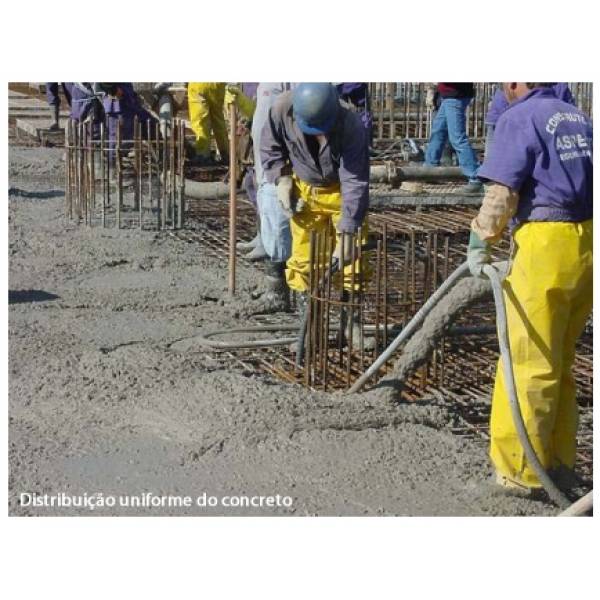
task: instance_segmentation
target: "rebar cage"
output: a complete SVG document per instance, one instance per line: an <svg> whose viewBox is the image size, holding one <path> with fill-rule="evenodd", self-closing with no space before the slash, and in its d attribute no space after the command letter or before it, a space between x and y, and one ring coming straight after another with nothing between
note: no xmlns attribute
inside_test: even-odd
<svg viewBox="0 0 600 600"><path fill-rule="evenodd" d="M184 174L185 152L185 132L183 119L169 122L150 120L142 122L135 117L131 125L126 128L122 119L108 117L104 120L68 121L65 132L66 166L65 172L66 202L65 210L67 217L88 226L99 225L103 227L137 227L141 229L174 229L183 227L185 216L185 179Z"/></svg>

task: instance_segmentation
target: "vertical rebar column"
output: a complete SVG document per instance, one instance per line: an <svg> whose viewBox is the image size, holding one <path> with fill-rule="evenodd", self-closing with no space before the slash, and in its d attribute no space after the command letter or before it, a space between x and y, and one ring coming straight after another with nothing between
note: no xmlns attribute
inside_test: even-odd
<svg viewBox="0 0 600 600"><path fill-rule="evenodd" d="M378 139L381 140L383 139L383 124L384 102L384 83L379 83L378 86L379 91L377 100L378 114Z"/></svg>
<svg viewBox="0 0 600 600"><path fill-rule="evenodd" d="M171 228L176 229L176 193L177 189L176 180L175 153L176 155L176 140L177 128L175 123L172 119L170 129L170 134L169 173L170 183L169 198L170 206Z"/></svg>
<svg viewBox="0 0 600 600"><path fill-rule="evenodd" d="M100 167L102 183L101 185L102 195L102 206L101 210L102 226L104 229L106 226L106 195L109 184L107 180L107 175L106 166L107 162L104 155L105 149L105 127L104 122L100 122L100 146L99 150L100 154Z"/></svg>
<svg viewBox="0 0 600 600"><path fill-rule="evenodd" d="M364 369L364 325L363 302L363 270L362 239L362 228L358 228L357 251L358 275L358 296L357 294L359 305L358 311L359 329L359 343L360 367L361 373Z"/></svg>
<svg viewBox="0 0 600 600"><path fill-rule="evenodd" d="M325 328L325 338L326 350L322 373L323 388L326 392L327 388L329 353L330 312L331 302L332 271L333 263L333 255L335 244L335 237L329 228L328 230L327 245L327 255L328 263L327 267L329 275L327 278L326 287L326 296L327 300L326 305Z"/></svg>
<svg viewBox="0 0 600 600"><path fill-rule="evenodd" d="M90 130L89 142L90 152L90 184L91 188L90 193L90 225L92 225L92 221L95 215L96 203L96 158L95 160L96 153L94 135L93 123L90 123Z"/></svg>
<svg viewBox="0 0 600 600"><path fill-rule="evenodd" d="M311 350L310 378L313 386L316 384L316 366L318 362L319 338L320 303L317 299L319 292L321 277L320 248L322 240L322 234L316 233L315 237L313 286L310 298L312 304L311 325L309 339Z"/></svg>
<svg viewBox="0 0 600 600"><path fill-rule="evenodd" d="M375 304L375 356L378 356L380 344L380 320L381 298L381 269L382 247L382 243L379 238L377 241L376 259Z"/></svg>
<svg viewBox="0 0 600 600"><path fill-rule="evenodd" d="M141 133L141 122L135 114L134 123L134 151L135 173L135 194L137 198L137 203L139 223L139 229L141 230L143 226L143 206L142 183L142 149L141 144L142 140Z"/></svg>
<svg viewBox="0 0 600 600"><path fill-rule="evenodd" d="M387 349L388 323L388 304L387 300L388 294L388 246L387 223L383 223L383 228L383 283L383 347Z"/></svg>
<svg viewBox="0 0 600 600"><path fill-rule="evenodd" d="M161 160L162 156L161 152L160 133L162 129L162 125L155 129L156 157L156 175L158 184L157 205L157 229L160 230L163 228L164 220L164 213L163 209L164 197L164 180L161 176L162 169Z"/></svg>
<svg viewBox="0 0 600 600"><path fill-rule="evenodd" d="M163 130L164 136L162 139L162 195L162 219L161 224L163 229L167 229L168 207L168 148L169 150L168 142L168 138L170 126L167 121Z"/></svg>
<svg viewBox="0 0 600 600"><path fill-rule="evenodd" d="M309 258L309 284L307 292L307 301L305 310L307 311L305 338L304 374L305 387L310 387L311 381L310 373L311 367L311 342L310 338L313 313L312 299L314 292L315 264L315 254L316 234L314 230L311 230L310 235ZM299 348L295 349L298 353Z"/></svg>
<svg viewBox="0 0 600 600"><path fill-rule="evenodd" d="M347 334L346 335L348 360L347 364L346 381L348 388L351 384L351 372L352 360L353 338L354 309L355 299L355 287L356 265L356 235L352 234L342 233L343 236L350 235L351 237L351 272L350 277L349 312L348 323L346 329ZM344 286L345 281L343 264L342 267L342 286Z"/></svg>
<svg viewBox="0 0 600 600"><path fill-rule="evenodd" d="M117 196L116 219L116 227L120 229L121 227L121 211L123 200L123 179L121 155L122 131L122 121L120 116L117 120L117 128L116 137L115 152L117 183Z"/></svg>
<svg viewBox="0 0 600 600"><path fill-rule="evenodd" d="M72 212L71 175L70 169L71 161L71 120L67 119L65 130L65 152L66 156L65 167L65 214L70 220L72 217Z"/></svg>
<svg viewBox="0 0 600 600"><path fill-rule="evenodd" d="M178 227L179 229L183 228L185 220L185 178L184 174L185 154L185 125L183 120L179 120L179 147L178 156L179 178L179 195L178 218Z"/></svg>
<svg viewBox="0 0 600 600"><path fill-rule="evenodd" d="M153 200L152 169L152 132L151 119L147 119L146 144L147 159L146 163L147 167L148 202L148 206L150 213L150 223L152 223L152 219L151 219L154 201Z"/></svg>
<svg viewBox="0 0 600 600"><path fill-rule="evenodd" d="M78 215L80 220L85 219L85 160L85 134L84 123L79 123L79 161L78 165L79 179L79 206Z"/></svg>
<svg viewBox="0 0 600 600"><path fill-rule="evenodd" d="M229 190L229 293L235 296L236 284L236 249L237 227L237 144L236 136L237 124L237 113L235 103L231 103L229 116L230 120L230 133L229 158L230 162L229 169L230 173Z"/></svg>

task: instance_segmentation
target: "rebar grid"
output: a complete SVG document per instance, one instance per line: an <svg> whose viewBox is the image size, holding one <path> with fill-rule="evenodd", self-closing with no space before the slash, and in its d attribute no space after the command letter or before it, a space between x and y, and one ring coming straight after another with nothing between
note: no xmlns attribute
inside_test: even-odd
<svg viewBox="0 0 600 600"><path fill-rule="evenodd" d="M141 229L174 229L183 227L185 207L185 178L184 173L185 151L184 142L185 138L184 121L178 120L168 123L149 120L143 123L135 117L132 126L132 136L125 140L123 136L123 120L86 122L68 121L65 136L66 162L65 176L66 196L65 216L88 226L99 225L103 227L137 227ZM114 136L108 135L109 127L114 128Z"/></svg>

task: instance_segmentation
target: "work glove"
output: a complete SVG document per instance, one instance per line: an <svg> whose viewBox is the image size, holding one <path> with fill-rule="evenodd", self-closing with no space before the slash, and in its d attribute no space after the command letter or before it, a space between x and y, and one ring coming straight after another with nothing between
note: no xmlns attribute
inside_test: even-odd
<svg viewBox="0 0 600 600"><path fill-rule="evenodd" d="M485 278L483 271L484 266L491 263L490 248L490 244L486 241L481 240L479 236L471 229L467 254L467 260L470 272L474 277Z"/></svg>
<svg viewBox="0 0 600 600"><path fill-rule="evenodd" d="M339 232L338 238L333 255L333 259L338 261L340 268L342 268L352 263L352 249L354 236L350 233L345 233ZM344 260L342 264L342 252ZM355 260L357 253L355 249Z"/></svg>
<svg viewBox="0 0 600 600"><path fill-rule="evenodd" d="M228 109L231 104L235 104L239 110L240 116L251 121L256 107L256 103L252 99L245 95L239 87L231 84L228 84L225 89L224 104Z"/></svg>
<svg viewBox="0 0 600 600"><path fill-rule="evenodd" d="M293 180L291 176L287 175L279 177L276 185L277 197L284 213L290 218L292 217L295 211L295 203L293 187Z"/></svg>
<svg viewBox="0 0 600 600"><path fill-rule="evenodd" d="M427 109L434 110L435 108L435 93L436 91L434 87L428 87L426 91L426 95L425 104Z"/></svg>

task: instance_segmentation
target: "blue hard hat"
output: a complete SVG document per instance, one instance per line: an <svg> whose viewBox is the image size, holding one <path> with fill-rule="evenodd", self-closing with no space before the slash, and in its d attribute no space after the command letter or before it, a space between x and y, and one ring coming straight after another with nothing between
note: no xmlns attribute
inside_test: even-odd
<svg viewBox="0 0 600 600"><path fill-rule="evenodd" d="M334 126L339 110L339 99L337 91L334 86L329 83L300 83L293 91L293 110L294 116L302 132L308 135L315 135L328 133Z"/></svg>

